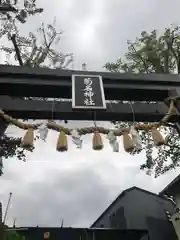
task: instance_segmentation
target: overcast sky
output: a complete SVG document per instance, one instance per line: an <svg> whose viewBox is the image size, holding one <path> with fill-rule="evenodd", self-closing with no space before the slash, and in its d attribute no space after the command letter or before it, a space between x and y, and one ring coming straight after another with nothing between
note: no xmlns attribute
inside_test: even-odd
<svg viewBox="0 0 180 240"><path fill-rule="evenodd" d="M84 142L82 151L77 150L69 138L69 151L66 153L57 153L55 149L57 137L57 133L50 131L48 137L47 143L40 141L36 141L36 148L34 152L27 155L27 163L20 162L15 159L9 159L4 161L4 174L1 178L0 196L5 208L8 198L8 194L11 190L13 194L11 207L8 214L7 223L12 224L13 218L17 218L17 225L20 226L59 226L63 217L65 226L78 226L87 227L91 225L96 219L120 193L122 190L135 185L154 192L158 192L179 173L178 169L162 176L157 179L147 176L144 172L139 170L139 166L144 160L144 155L130 156L123 151L122 146L119 153L112 153L111 149L106 139L104 151L98 152L92 151L91 136L87 136L83 138ZM151 30L155 28L161 31L172 23L180 23L179 13L180 5L178 0L171 1L169 0L135 0L131 1L125 0L88 0L63 0L59 1L37 0L40 7L44 7L44 13L40 16L31 18L27 24L23 26L22 32L35 31L42 20L46 23L51 23L56 15L57 23L57 28L64 30L64 34L59 48L64 52L73 52L75 55L75 61L74 68L79 69L84 61L87 63L88 70L100 70L106 62L115 60L127 50L126 43L128 39L133 40L139 35L142 30ZM17 134L21 136L25 133L13 128L9 128L7 132L12 135ZM89 125L89 122L79 123L70 123L70 125L76 126Z"/></svg>

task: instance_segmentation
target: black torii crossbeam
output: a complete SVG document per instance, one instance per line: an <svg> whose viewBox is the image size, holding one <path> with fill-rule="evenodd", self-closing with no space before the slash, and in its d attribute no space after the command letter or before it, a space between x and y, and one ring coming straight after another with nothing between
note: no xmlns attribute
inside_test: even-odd
<svg viewBox="0 0 180 240"><path fill-rule="evenodd" d="M24 100L16 98L12 98L7 96L0 96L0 108L5 110L9 115L15 118L30 119L52 119L52 105L53 107L53 119L70 120L93 120L93 112L80 110L76 111L72 110L72 105L71 101L62 101L64 102L54 101ZM133 111L135 116L135 120L141 122L153 122L160 121L164 116L167 111L167 106L163 103L155 103L151 104L143 103L137 103L133 105ZM107 110L103 111L96 111L96 121L111 121L115 120L122 121L133 121L133 116L131 106L127 103L107 103ZM171 122L177 122L179 116L175 115L171 117Z"/></svg>
<svg viewBox="0 0 180 240"><path fill-rule="evenodd" d="M180 88L180 75L160 74L132 74L126 73L124 74L120 73L98 72L90 72L66 70L57 69L35 68L8 66L0 65L0 95L19 96L24 96L63 98L72 99L72 93L71 89L72 85L72 74L93 75L98 75L102 76L103 83L105 95L106 100L151 101L163 101L168 95L168 91L171 89L175 89Z"/></svg>
<svg viewBox="0 0 180 240"><path fill-rule="evenodd" d="M159 121L167 111L168 107L164 104L164 100L169 96L169 91L179 89L180 87L180 79L179 75L157 74L128 74L101 72L91 72L64 70L58 69L34 68L0 65L0 108L7 112L12 116L17 118L36 119L50 119L52 116L52 104L53 106L53 116L55 119L80 120L92 120L92 111L77 110L73 110L71 101L72 97L72 75L76 74L87 75L98 75L102 77L104 92L106 101L113 100L120 101L124 100L133 101L156 101L156 103L145 103L139 102L133 104L133 109L136 121L147 122L152 122ZM107 110L97 111L96 114L96 120L107 121L113 120L122 121L132 121L132 109L129 103L111 102L106 102ZM22 97L61 98L65 98L65 101L22 100ZM179 116L173 116L171 119L172 122L179 122Z"/></svg>

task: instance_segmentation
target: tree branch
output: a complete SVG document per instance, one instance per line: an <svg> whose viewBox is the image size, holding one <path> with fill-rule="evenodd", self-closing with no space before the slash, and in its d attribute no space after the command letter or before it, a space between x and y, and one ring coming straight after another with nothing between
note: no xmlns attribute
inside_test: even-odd
<svg viewBox="0 0 180 240"><path fill-rule="evenodd" d="M146 73L149 74L148 68L146 63L142 56L139 54L137 52L134 46L135 45L131 43L131 47L132 47L134 51L137 55L142 63L143 63L144 67Z"/></svg>
<svg viewBox="0 0 180 240"><path fill-rule="evenodd" d="M177 55L176 52L173 47L173 44L175 39L174 35L174 31L171 32L171 37L169 33L168 40L166 39L165 41L167 45L168 49L169 50L170 50L174 57L175 58L178 71L179 74L180 72L180 52L178 51Z"/></svg>
<svg viewBox="0 0 180 240"><path fill-rule="evenodd" d="M17 9L16 9L10 5L8 4L2 4L4 5L0 5L0 12L2 13L13 12L17 12Z"/></svg>
<svg viewBox="0 0 180 240"><path fill-rule="evenodd" d="M11 37L12 42L14 46L17 58L20 66L23 66L23 62L21 56L19 48L16 41L16 37L14 33Z"/></svg>
<svg viewBox="0 0 180 240"><path fill-rule="evenodd" d="M169 71L169 49L165 50L167 51L164 51L164 73L167 73L168 75Z"/></svg>

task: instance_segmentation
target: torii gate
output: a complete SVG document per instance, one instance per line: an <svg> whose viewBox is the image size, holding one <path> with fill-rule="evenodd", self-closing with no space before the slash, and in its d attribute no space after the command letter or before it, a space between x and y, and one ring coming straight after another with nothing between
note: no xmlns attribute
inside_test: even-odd
<svg viewBox="0 0 180 240"><path fill-rule="evenodd" d="M159 122L168 111L168 106L164 102L167 98L180 95L180 76L167 74L141 74L119 73L100 72L78 71L56 69L34 68L11 66L0 65L0 108L12 117L20 119L52 119L52 110L53 112L53 119L72 120L94 120L94 113L96 121L133 121L133 113L137 122ZM85 104L83 89L85 82L82 82L89 77L92 81L93 90L96 94L93 104ZM25 100L21 97L61 98L65 99L62 101ZM178 123L180 119L178 114L173 114L168 121ZM7 123L1 121L0 132L1 136L7 127ZM131 106L128 102L124 103L121 101L133 101L137 102ZM176 102L177 111L180 110L178 102ZM145 103L141 101L153 102L157 103Z"/></svg>
<svg viewBox="0 0 180 240"><path fill-rule="evenodd" d="M127 74L100 72L92 72L64 70L57 69L53 70L42 68L34 68L10 66L6 66L0 65L0 107L7 115L3 115L0 109L1 122L0 123L0 137L4 132L9 122L21 127L21 123L12 118L23 119L44 119L81 120L114 121L160 122L163 119L176 123L178 131L180 119L178 113L180 109L178 102L180 94L180 75L158 74ZM59 101L25 100L24 97L59 98L64 98L64 101ZM59 132L59 126L50 124L49 128L57 129ZM25 125L24 129L32 128L36 125ZM172 102L176 112L170 112L171 106ZM121 102L124 101L137 101L133 104ZM104 128L98 129L103 133L108 133ZM61 145L61 151L67 150L65 145L63 149ZM148 101L157 102L155 103L143 103ZM70 134L67 128L65 133ZM133 238L135 238L135 233L132 233ZM139 125L140 129L143 129L143 126ZM150 129L155 125L150 125L149 128ZM170 101L163 102L169 98ZM141 237L145 233L140 233ZM103 230L107 233L109 230ZM62 140L60 135L60 143ZM139 235L136 239L140 239ZM88 131L92 132L90 128ZM96 148L98 151L100 148Z"/></svg>

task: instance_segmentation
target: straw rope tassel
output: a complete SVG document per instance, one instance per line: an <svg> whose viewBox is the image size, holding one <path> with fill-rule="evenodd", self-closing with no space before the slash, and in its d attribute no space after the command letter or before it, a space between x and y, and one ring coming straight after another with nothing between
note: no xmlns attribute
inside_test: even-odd
<svg viewBox="0 0 180 240"><path fill-rule="evenodd" d="M34 133L33 128L29 128L26 133L23 139L22 138L21 147L26 149L27 149L27 150L32 148L33 147L35 146L33 144L34 140Z"/></svg>
<svg viewBox="0 0 180 240"><path fill-rule="evenodd" d="M154 143L155 146L160 146L166 143L165 142L165 141L163 137L159 131L158 132L157 128L153 127L151 131L152 131L152 136Z"/></svg>
<svg viewBox="0 0 180 240"><path fill-rule="evenodd" d="M95 131L93 137L93 149L95 150L99 150L103 149L103 144L101 136L99 132L97 131Z"/></svg>
<svg viewBox="0 0 180 240"><path fill-rule="evenodd" d="M133 140L131 138L128 133L124 133L123 136L123 140L124 150L129 153L133 152L133 151L135 147Z"/></svg>
<svg viewBox="0 0 180 240"><path fill-rule="evenodd" d="M62 152L69 150L68 149L67 137L64 131L60 131L60 132L57 142L56 150Z"/></svg>

